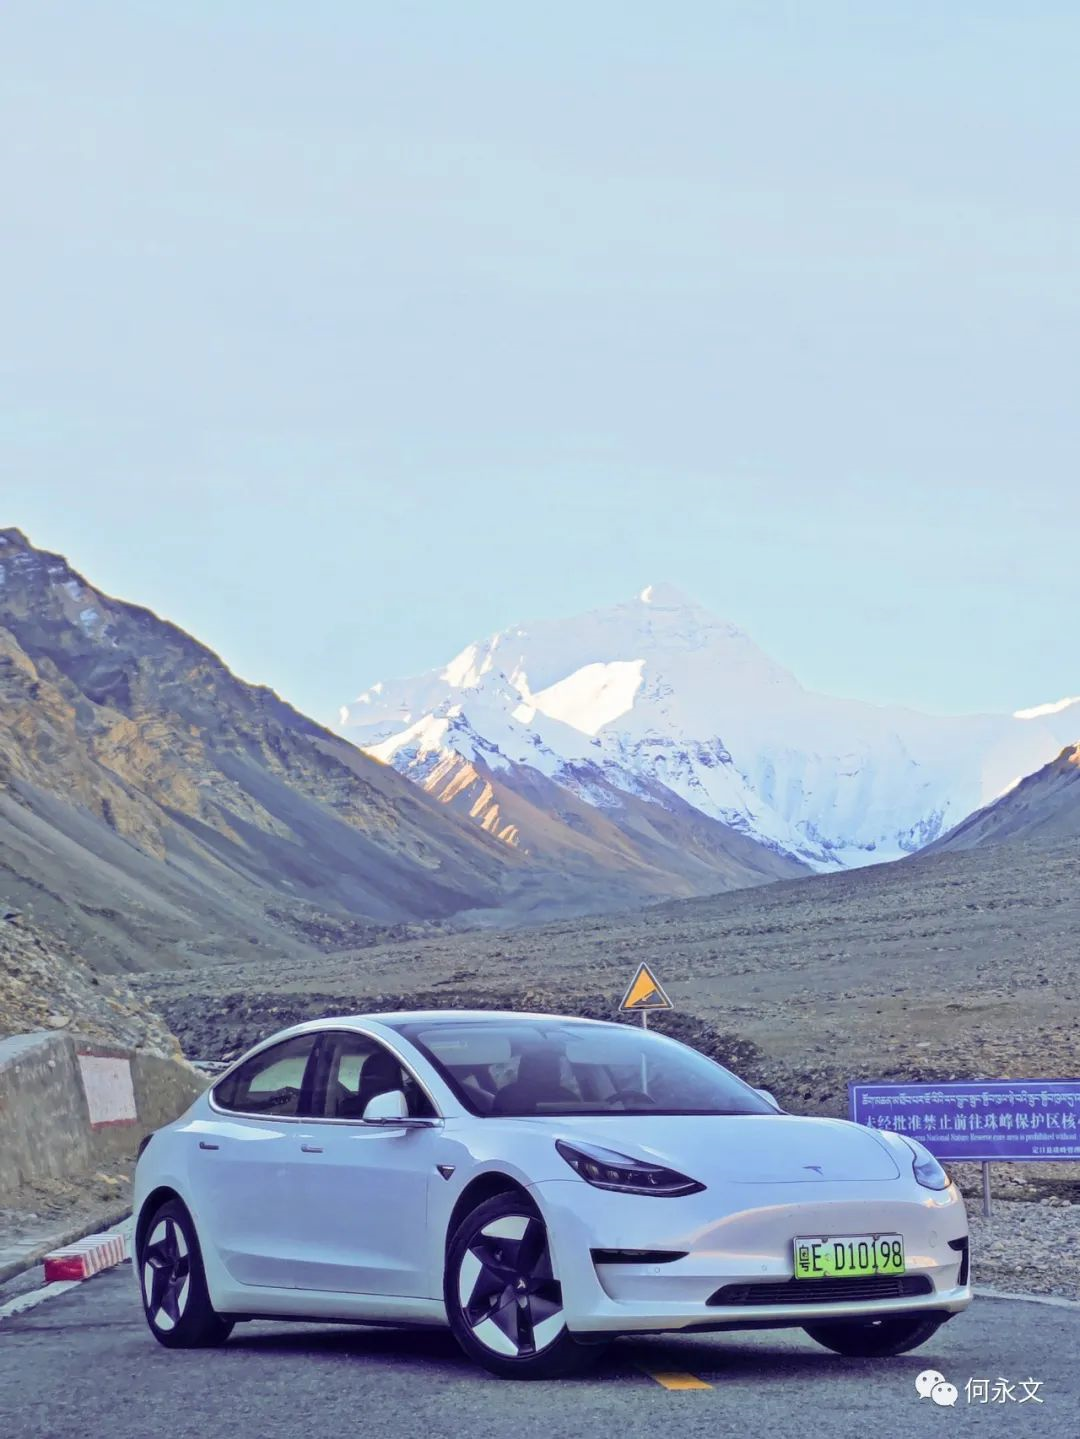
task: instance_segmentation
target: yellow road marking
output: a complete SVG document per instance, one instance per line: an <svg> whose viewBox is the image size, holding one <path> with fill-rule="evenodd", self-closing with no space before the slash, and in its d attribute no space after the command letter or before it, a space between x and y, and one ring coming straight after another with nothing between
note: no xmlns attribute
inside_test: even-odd
<svg viewBox="0 0 1080 1439"><path fill-rule="evenodd" d="M676 1391L701 1390L711 1390L713 1386L691 1374L679 1372L658 1371L642 1369L645 1374L666 1389Z"/></svg>

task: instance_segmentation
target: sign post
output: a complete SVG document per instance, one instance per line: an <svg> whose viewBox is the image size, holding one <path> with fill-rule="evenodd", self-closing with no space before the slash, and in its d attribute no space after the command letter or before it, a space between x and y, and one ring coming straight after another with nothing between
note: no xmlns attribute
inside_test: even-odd
<svg viewBox="0 0 1080 1439"><path fill-rule="evenodd" d="M648 1028L648 1013L653 1010L670 1010L675 1007L657 978L647 963L641 962L620 1003L620 1007L622 1011L640 1014L642 1028Z"/></svg>
<svg viewBox="0 0 1080 1439"><path fill-rule="evenodd" d="M849 1094L852 1119L869 1127L891 1130L916 1140L942 1161L981 1162L983 1211L988 1218L991 1212L989 1163L1004 1161L1050 1162L1080 1160L1080 1080L1019 1079L930 1083L850 1083Z"/></svg>

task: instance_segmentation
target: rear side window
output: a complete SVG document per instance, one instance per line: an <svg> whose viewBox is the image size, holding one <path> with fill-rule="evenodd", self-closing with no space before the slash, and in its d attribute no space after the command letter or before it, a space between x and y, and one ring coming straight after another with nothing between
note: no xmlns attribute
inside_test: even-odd
<svg viewBox="0 0 1080 1439"><path fill-rule="evenodd" d="M213 1098L219 1108L236 1112L274 1117L296 1117L310 1114L309 1091L309 1071L311 1058L318 1036L313 1034L296 1037L262 1051L235 1069L212 1090Z"/></svg>

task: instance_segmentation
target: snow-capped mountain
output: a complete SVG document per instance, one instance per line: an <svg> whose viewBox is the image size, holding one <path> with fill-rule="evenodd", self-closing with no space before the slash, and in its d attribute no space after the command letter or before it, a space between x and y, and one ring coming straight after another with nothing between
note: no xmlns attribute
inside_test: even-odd
<svg viewBox="0 0 1080 1439"><path fill-rule="evenodd" d="M508 808L504 794L540 780L599 810L615 814L633 800L684 814L688 809L815 868L828 869L898 858L931 842L1080 737L1080 697L1005 715L938 716L813 693L756 646L746 633L708 612L671 586L655 584L628 602L573 618L512 627L466 648L444 668L403 681L376 685L340 711L339 729L359 745L448 802L465 795L472 818L509 843L529 844Z"/></svg>

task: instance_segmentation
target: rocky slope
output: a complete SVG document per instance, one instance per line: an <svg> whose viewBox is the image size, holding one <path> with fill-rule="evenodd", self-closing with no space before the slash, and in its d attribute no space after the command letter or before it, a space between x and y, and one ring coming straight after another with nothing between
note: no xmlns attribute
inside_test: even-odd
<svg viewBox="0 0 1080 1439"><path fill-rule="evenodd" d="M642 958L652 963L680 1013L754 1046L755 1073L792 1104L844 1111L847 1080L855 1078L1068 1077L1075 1073L1078 1024L1076 933L1080 930L1080 844L1074 841L1048 848L1024 843L944 854L653 907L641 914L589 918L517 931L433 935L323 957L302 975L262 964L144 977L138 984L201 1058L250 1042L286 1021L298 1005L326 1013L418 996L445 1005L520 1003L565 1010L605 995L610 1013Z"/></svg>
<svg viewBox="0 0 1080 1439"><path fill-rule="evenodd" d="M178 1042L158 1013L135 994L121 977L95 974L65 945L30 928L22 916L14 915L0 903L0 1037L46 1029L70 1029L87 1038L172 1056L179 1053Z"/></svg>
<svg viewBox="0 0 1080 1439"><path fill-rule="evenodd" d="M0 886L9 900L80 943L88 957L107 967L156 962L148 950L219 952L277 942L281 927L266 920L266 906L329 909L384 925L405 919L440 918L496 901L508 873L507 859L494 841L463 826L395 774L291 709L270 691L242 683L206 647L143 608L109 599L59 557L33 548L17 530L0 531L0 844Z"/></svg>
<svg viewBox="0 0 1080 1439"><path fill-rule="evenodd" d="M1068 747L1051 763L1024 779L994 803L972 814L934 847L941 850L960 850L987 844L1032 840L1051 842L1080 837L1080 744Z"/></svg>
<svg viewBox="0 0 1080 1439"><path fill-rule="evenodd" d="M530 796L544 781L617 823L638 798L668 810L676 829L690 810L816 868L831 869L901 857L926 845L1022 776L1043 765L1080 731L1080 698L1006 715L940 717L815 694L761 651L748 636L668 586L651 586L634 600L570 619L516 626L466 648L444 668L399 682L375 685L341 710L339 729L435 794L460 793L472 819L512 843L532 843L536 817L515 812L510 796Z"/></svg>
<svg viewBox="0 0 1080 1439"><path fill-rule="evenodd" d="M264 964L140 977L139 988L167 1015L190 1055L223 1058L296 1019L334 1013L407 1007L519 1007L609 1017L642 958L652 963L678 1009L653 1021L773 1090L788 1108L804 1113L847 1114L847 1084L851 1079L1068 1078L1075 1076L1080 1015L1076 935L1080 930L1080 838L1049 844L1023 840L955 852L923 853L903 861L653 907L641 914L586 919L517 931L440 934L324 956L301 977ZM985 1222L978 1213L979 1166L957 1165L954 1174L970 1196L978 1283L1080 1297L1080 1163L993 1165L994 1218Z"/></svg>
<svg viewBox="0 0 1080 1439"><path fill-rule="evenodd" d="M1076 935L1080 930L1080 840L1050 845L1023 840L953 853L920 854L904 861L654 907L642 914L587 919L506 933L476 932L415 938L322 957L302 978L264 965L145 976L138 985L168 1017L190 1055L227 1056L294 1020L323 1014L405 1007L518 1007L610 1017L640 959L652 963L678 1009L652 1021L771 1089L794 1111L847 1116L847 1082L853 1079L937 1080L985 1077L1074 1077L1080 1016ZM978 1282L1080 1297L1080 1163L992 1165L995 1218L984 1222L972 1205ZM969 1195L979 1194L979 1166L961 1164L954 1173Z"/></svg>

